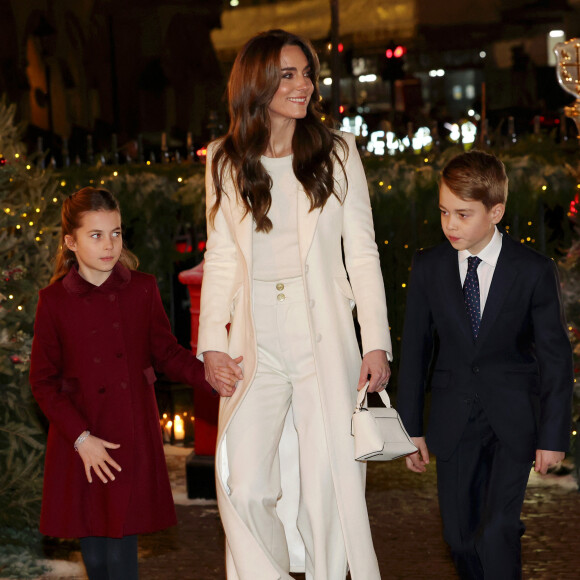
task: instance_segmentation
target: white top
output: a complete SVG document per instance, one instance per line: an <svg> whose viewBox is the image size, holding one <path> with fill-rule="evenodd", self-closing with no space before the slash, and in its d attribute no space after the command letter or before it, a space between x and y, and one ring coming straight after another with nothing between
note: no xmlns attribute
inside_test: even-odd
<svg viewBox="0 0 580 580"><path fill-rule="evenodd" d="M486 247L476 255L483 261L478 266L477 271L480 289L480 311L482 316L488 295L496 265L502 248L502 235L495 226L494 235ZM467 250L458 251L459 268L462 287L466 277L468 266L468 257L473 255Z"/></svg>
<svg viewBox="0 0 580 580"><path fill-rule="evenodd" d="M253 279L265 281L273 281L300 276L301 270L298 240L297 206L299 182L294 174L292 165L293 155L277 158L261 157L261 162L273 181L271 190L272 202L268 215L273 225L269 233L253 231Z"/></svg>

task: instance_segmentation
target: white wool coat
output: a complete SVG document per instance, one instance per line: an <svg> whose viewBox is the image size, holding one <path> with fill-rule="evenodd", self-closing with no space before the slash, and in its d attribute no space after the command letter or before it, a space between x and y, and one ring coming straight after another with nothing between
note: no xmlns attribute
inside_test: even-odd
<svg viewBox="0 0 580 580"><path fill-rule="evenodd" d="M353 580L378 580L380 576L372 542L365 500L365 464L355 461L351 424L361 363L361 356L354 329L352 311L356 303L364 354L376 349L387 351L390 360L392 351L383 281L375 238L367 182L353 135L342 134L348 145L348 157L345 163L348 188L339 165L335 164L337 190L344 203L331 196L322 210L309 211L310 203L298 181L298 236L302 272L305 282L305 301L309 306L309 324L334 484L350 572ZM237 513L229 499L227 483L228 469L225 445L230 422L251 388L256 369L257 347L252 306L252 218L238 202L232 182L226 184L225 192L213 224L208 222L208 237L205 258L197 355L201 358L206 350L226 352L234 358L243 355L243 377L232 398L221 398L216 453L216 483L219 509L226 535L226 555L229 580L240 577L258 580L277 580L280 576ZM304 548L296 528L297 503L299 498L298 443L291 417L287 418L280 448L283 496L278 507L288 540L292 571L304 571ZM211 147L206 169L207 211L214 206L215 194L211 174ZM234 545L237 553L245 554L243 561L232 562L230 548Z"/></svg>

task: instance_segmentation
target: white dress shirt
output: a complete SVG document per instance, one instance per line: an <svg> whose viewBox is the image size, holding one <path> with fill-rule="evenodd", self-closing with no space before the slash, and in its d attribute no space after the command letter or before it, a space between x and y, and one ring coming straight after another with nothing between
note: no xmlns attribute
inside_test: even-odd
<svg viewBox="0 0 580 580"><path fill-rule="evenodd" d="M496 265L501 251L502 243L502 235L496 227L492 238L488 244L482 251L476 255L482 260L477 269L480 291L480 310L482 317ZM460 250L458 254L459 269L462 287L466 277L468 266L468 257L473 255L467 250Z"/></svg>

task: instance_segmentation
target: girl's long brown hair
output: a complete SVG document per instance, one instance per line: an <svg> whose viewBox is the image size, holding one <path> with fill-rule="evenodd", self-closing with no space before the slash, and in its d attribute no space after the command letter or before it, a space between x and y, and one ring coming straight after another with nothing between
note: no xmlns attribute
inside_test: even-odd
<svg viewBox="0 0 580 580"><path fill-rule="evenodd" d="M260 160L268 145L270 137L270 120L268 107L279 86L281 78L281 51L284 46L296 45L304 52L310 68L310 77L314 87L305 118L297 120L292 142L294 172L310 201L311 210L323 207L332 193L341 199L335 190L334 161L344 170L344 162L348 150L344 139L323 123L318 81L320 67L317 55L308 40L282 30L271 30L255 36L246 43L235 60L228 84L230 123L228 133L216 145L211 168L216 194L216 201L210 212L210 220L214 219L224 192L225 179L230 175L236 188L236 193L245 207L246 213L250 212L255 222L257 231L269 232L273 225L267 215L271 205L271 179ZM344 154L342 160L337 151L339 147Z"/></svg>
<svg viewBox="0 0 580 580"><path fill-rule="evenodd" d="M55 270L50 282L54 282L64 277L77 262L76 254L67 247L65 241L65 235L74 236L75 230L81 227L81 221L85 213L92 211L116 211L120 213L119 205L112 193L105 189L98 189L90 187L86 187L69 196L63 203L61 214L61 230L60 243L55 262ZM139 263L138 258L131 252L123 246L119 261L130 269L136 269Z"/></svg>

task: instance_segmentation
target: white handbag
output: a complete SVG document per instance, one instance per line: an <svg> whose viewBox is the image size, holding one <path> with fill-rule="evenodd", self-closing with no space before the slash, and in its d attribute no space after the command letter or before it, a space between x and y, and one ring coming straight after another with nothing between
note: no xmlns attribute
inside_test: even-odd
<svg viewBox="0 0 580 580"><path fill-rule="evenodd" d="M389 397L385 389L378 393L386 407L367 407L367 393L369 382L358 392L356 406L352 417L351 432L355 440L355 459L359 461L384 461L391 460L411 454L418 450L412 442L402 423L397 411L391 406Z"/></svg>

